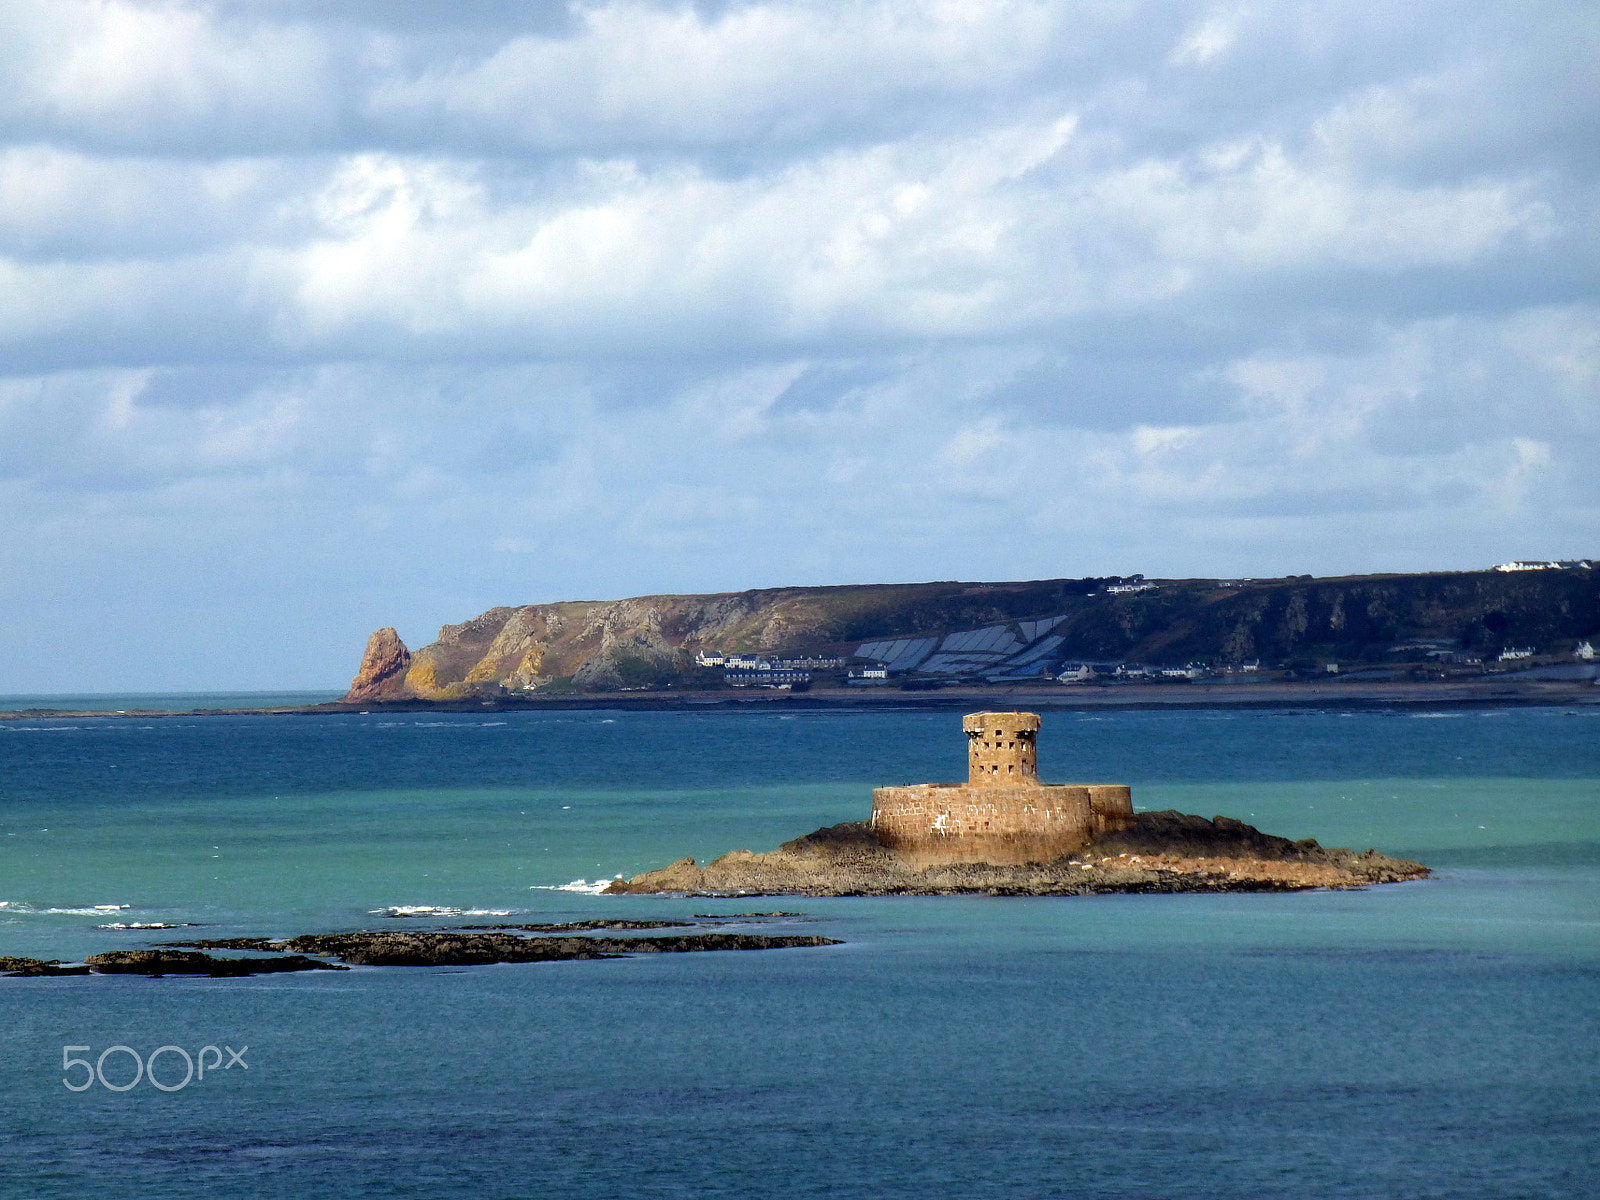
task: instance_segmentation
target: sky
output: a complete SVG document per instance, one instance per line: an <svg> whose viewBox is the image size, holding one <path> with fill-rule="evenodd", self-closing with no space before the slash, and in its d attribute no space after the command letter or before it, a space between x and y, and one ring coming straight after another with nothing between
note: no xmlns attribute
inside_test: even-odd
<svg viewBox="0 0 1600 1200"><path fill-rule="evenodd" d="M373 628L394 624L412 647L494 605L811 584L1132 574L1217 577L1473 569L1509 559L1600 556L1600 10L1590 1L817 0L551 2L7 0L0 8L0 693L344 687Z"/></svg>

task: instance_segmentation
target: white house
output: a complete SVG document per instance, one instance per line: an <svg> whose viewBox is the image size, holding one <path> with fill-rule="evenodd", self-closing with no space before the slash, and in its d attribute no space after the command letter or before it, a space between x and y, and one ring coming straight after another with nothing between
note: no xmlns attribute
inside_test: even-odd
<svg viewBox="0 0 1600 1200"><path fill-rule="evenodd" d="M1493 570L1500 572L1519 572L1523 571L1589 569L1592 565L1592 560L1514 560L1509 562L1495 565Z"/></svg>

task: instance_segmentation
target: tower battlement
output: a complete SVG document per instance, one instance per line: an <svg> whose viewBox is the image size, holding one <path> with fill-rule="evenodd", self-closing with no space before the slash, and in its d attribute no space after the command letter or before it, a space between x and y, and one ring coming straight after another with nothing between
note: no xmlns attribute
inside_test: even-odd
<svg viewBox="0 0 1600 1200"><path fill-rule="evenodd" d="M1031 713L1012 712L1008 713L974 713L963 717L963 728L969 740L969 785L1000 783L1037 783L1036 737L1041 725L1039 715Z"/></svg>
<svg viewBox="0 0 1600 1200"><path fill-rule="evenodd" d="M925 784L874 789L872 827L880 842L914 863L977 862L1005 865L1052 861L1083 847L1096 835L1128 827L1134 822L1130 788L1125 785L1103 784L1046 785L1038 781L1036 738L1042 722L1036 713L969 713L962 722L968 741L969 778L966 784Z"/></svg>

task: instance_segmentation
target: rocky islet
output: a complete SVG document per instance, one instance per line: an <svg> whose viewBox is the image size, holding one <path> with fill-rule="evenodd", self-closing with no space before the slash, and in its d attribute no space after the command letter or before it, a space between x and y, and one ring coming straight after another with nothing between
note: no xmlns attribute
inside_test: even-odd
<svg viewBox="0 0 1600 1200"><path fill-rule="evenodd" d="M1136 814L1130 827L1097 837L1079 851L1046 863L1007 865L965 862L917 864L881 844L867 821L823 828L762 854L738 849L700 867L691 857L607 886L607 894L683 893L706 896L797 895L815 896L988 894L992 895L1071 896L1117 893L1271 892L1354 888L1426 878L1431 872L1422 863L1385 856L1372 848L1361 853L1268 835L1243 822L1220 816L1210 819L1171 810Z"/></svg>

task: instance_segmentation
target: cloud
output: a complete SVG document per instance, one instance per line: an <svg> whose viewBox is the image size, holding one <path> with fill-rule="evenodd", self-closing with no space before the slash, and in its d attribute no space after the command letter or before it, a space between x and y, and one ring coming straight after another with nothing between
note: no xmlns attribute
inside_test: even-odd
<svg viewBox="0 0 1600 1200"><path fill-rule="evenodd" d="M851 4L832 9L790 4L734 4L710 13L691 5L624 3L573 6L572 24L558 35L515 36L476 62L440 64L385 82L370 95L372 112L399 120L440 121L486 130L526 147L590 151L603 145L722 144L756 139L801 143L865 123L906 130L908 117L936 99L989 93L1026 79L1044 65L1067 23L1059 6L1018 0L997 3Z"/></svg>
<svg viewBox="0 0 1600 1200"><path fill-rule="evenodd" d="M1183 37L1168 55L1168 63L1175 65L1206 65L1224 55L1237 41L1248 10L1242 6L1216 8L1207 13L1184 33Z"/></svg>
<svg viewBox="0 0 1600 1200"><path fill-rule="evenodd" d="M1600 308L1596 308L1594 20L1576 5L1503 15L1461 1L1425 11L1291 0L1234 5L870 0L832 7L772 0L435 6L20 0L0 15L0 485L14 626L0 641L0 679L73 688L91 665L111 687L146 678L152 644L172 661L162 683L316 680L371 627L398 621L411 639L498 602L805 582L1094 573L1250 574L1469 566L1511 557L1593 555L1600 500L1588 463L1600 448ZM89 653L101 597L115 594L128 649ZM184 649L171 614L208 637L209 654Z"/></svg>

